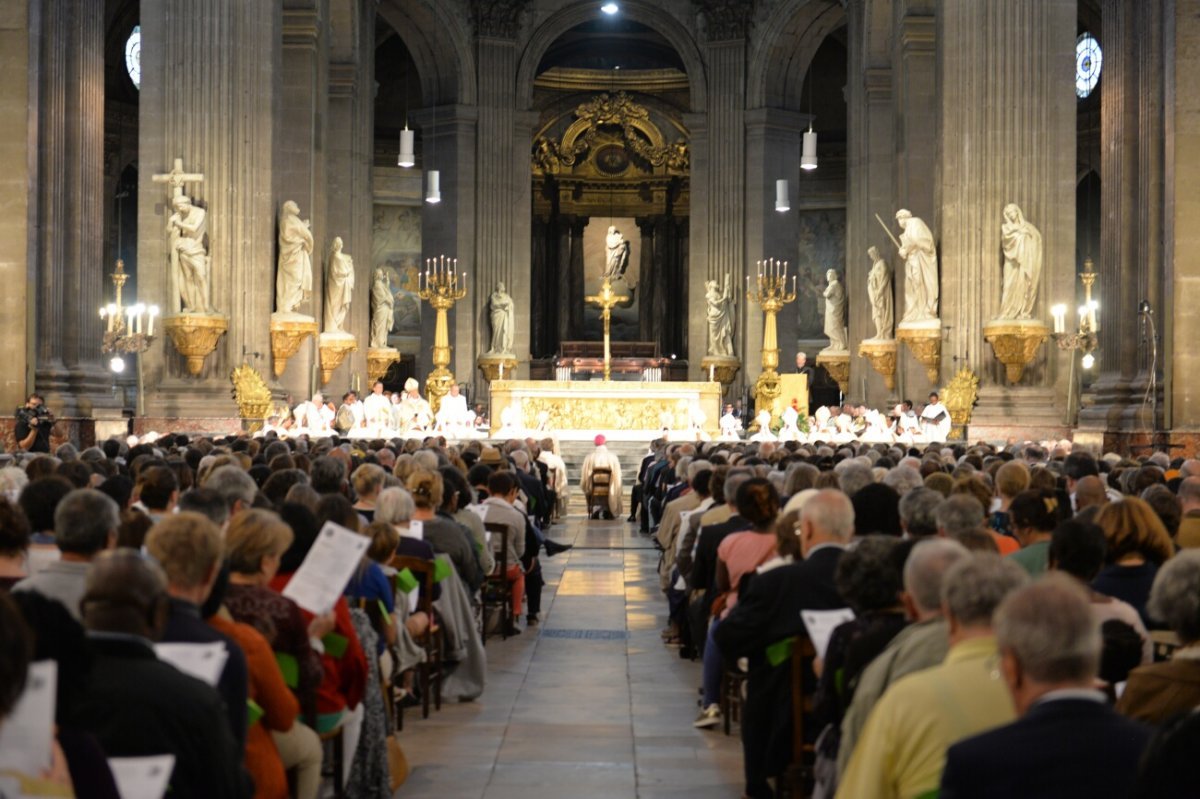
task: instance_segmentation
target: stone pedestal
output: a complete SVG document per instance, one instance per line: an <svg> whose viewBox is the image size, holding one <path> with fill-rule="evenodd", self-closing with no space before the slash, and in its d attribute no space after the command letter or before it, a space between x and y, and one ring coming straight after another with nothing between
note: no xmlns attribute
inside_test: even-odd
<svg viewBox="0 0 1200 799"><path fill-rule="evenodd" d="M328 384L334 371L338 368L349 353L358 350L357 340L352 334L341 332L333 333L320 333L319 340L320 364L322 381L322 385Z"/></svg>
<svg viewBox="0 0 1200 799"><path fill-rule="evenodd" d="M502 379L512 379L518 364L517 358L513 355L499 354L489 354L480 355L477 361L477 366L488 384L495 380Z"/></svg>
<svg viewBox="0 0 1200 799"><path fill-rule="evenodd" d="M897 325L897 338L905 343L916 360L925 367L927 379L931 385L936 385L939 379L942 341L942 328L940 318L918 322L903 322Z"/></svg>
<svg viewBox="0 0 1200 799"><path fill-rule="evenodd" d="M985 324L983 328L984 339L991 345L996 358L1005 365L1008 382L1014 384L1019 383L1026 366L1032 362L1042 343L1048 338L1050 331L1048 327L1038 320L1014 320L996 319Z"/></svg>
<svg viewBox="0 0 1200 799"><path fill-rule="evenodd" d="M874 370L882 376L889 391L894 391L896 384L897 351L898 347L896 340L892 339L868 339L860 342L858 354L867 359Z"/></svg>
<svg viewBox="0 0 1200 799"><path fill-rule="evenodd" d="M219 340L228 330L228 317L221 315L193 314L180 314L164 318L163 326L179 353L185 357L188 374L199 377L203 368L205 359L214 351Z"/></svg>
<svg viewBox="0 0 1200 799"><path fill-rule="evenodd" d="M280 378L286 369L288 360L296 354L305 338L317 335L317 322L311 317L299 314L279 312L272 314L270 326L274 377Z"/></svg>
<svg viewBox="0 0 1200 799"><path fill-rule="evenodd" d="M382 379L391 364L400 359L400 351L392 347L378 348L373 347L368 349L367 359L368 377L368 385L373 385L376 380Z"/></svg>
<svg viewBox="0 0 1200 799"><path fill-rule="evenodd" d="M733 356L726 356L708 355L702 359L701 365L704 376L711 381L719 382L722 387L722 395L726 394L734 380L741 365L740 359Z"/></svg>
<svg viewBox="0 0 1200 799"><path fill-rule="evenodd" d="M850 373L850 354L848 350L841 350L825 349L818 353L816 359L817 364L824 367L838 384L843 395L848 394Z"/></svg>

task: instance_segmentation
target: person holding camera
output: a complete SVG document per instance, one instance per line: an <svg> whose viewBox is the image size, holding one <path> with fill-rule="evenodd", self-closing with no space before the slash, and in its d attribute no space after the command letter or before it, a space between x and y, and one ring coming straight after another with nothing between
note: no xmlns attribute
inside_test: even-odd
<svg viewBox="0 0 1200 799"><path fill-rule="evenodd" d="M44 404L44 399L35 393L29 396L25 405L16 410L16 422L15 435L19 449L24 451L47 454L50 450L50 438L54 421L53 416Z"/></svg>

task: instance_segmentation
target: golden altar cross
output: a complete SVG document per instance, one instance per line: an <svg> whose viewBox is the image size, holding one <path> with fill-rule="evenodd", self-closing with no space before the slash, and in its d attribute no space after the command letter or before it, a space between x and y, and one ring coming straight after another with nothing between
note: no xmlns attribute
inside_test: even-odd
<svg viewBox="0 0 1200 799"><path fill-rule="evenodd" d="M600 307L604 331L604 369L603 376L605 381L609 381L611 376L611 359L610 336L611 308L630 299L629 296L616 294L609 279L605 278L602 283L598 294L584 297L586 302Z"/></svg>

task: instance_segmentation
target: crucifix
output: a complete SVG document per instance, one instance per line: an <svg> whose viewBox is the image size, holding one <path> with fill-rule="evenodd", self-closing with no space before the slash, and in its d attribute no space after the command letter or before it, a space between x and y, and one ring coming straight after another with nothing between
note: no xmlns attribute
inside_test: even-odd
<svg viewBox="0 0 1200 799"><path fill-rule="evenodd" d="M604 330L604 370L603 377L606 382L610 380L611 374L611 360L610 335L611 309L620 303L629 300L629 296L616 294L609 279L605 278L602 283L598 295L585 296L585 301L600 307Z"/></svg>
<svg viewBox="0 0 1200 799"><path fill-rule="evenodd" d="M158 183L166 183L170 191L169 201L175 197L182 195L184 184L188 182L200 182L204 181L204 175L184 172L181 158L175 158L170 172L152 175L152 181Z"/></svg>

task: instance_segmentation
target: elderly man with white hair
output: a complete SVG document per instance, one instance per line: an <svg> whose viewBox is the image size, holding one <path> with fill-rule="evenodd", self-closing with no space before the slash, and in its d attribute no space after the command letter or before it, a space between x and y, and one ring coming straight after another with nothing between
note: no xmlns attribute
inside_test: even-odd
<svg viewBox="0 0 1200 799"><path fill-rule="evenodd" d="M1065 575L1052 574L1009 595L996 611L994 625L1000 656L1000 669L1020 720L954 744L948 751L939 795L944 798L969 797L976 799L1129 796L1136 785L1139 761L1151 735L1150 728L1124 718L1109 707L1103 694L1094 687L1100 661L1101 635L1094 622L1089 598L1082 586Z"/></svg>
<svg viewBox="0 0 1200 799"><path fill-rule="evenodd" d="M701 500L698 494L690 488L695 476L702 470L711 469L711 464L704 460L694 460L689 456L682 456L676 466L677 473L682 473L688 487L675 499L667 503L664 510L662 521L656 534L656 540L663 550L663 556L659 563L660 585L665 592L672 582L671 574L676 562L676 541L680 530L681 520L699 507Z"/></svg>
<svg viewBox="0 0 1200 799"><path fill-rule="evenodd" d="M747 657L750 667L743 716L743 744L747 796L754 797L773 796L768 780L780 777L791 758L791 673L788 659L767 658L767 647L805 632L801 616L802 610L829 610L845 606L833 580L837 565L854 532L854 510L847 496L839 490L821 490L805 503L796 532L800 540L802 560L756 575L714 634L714 641L726 658Z"/></svg>

